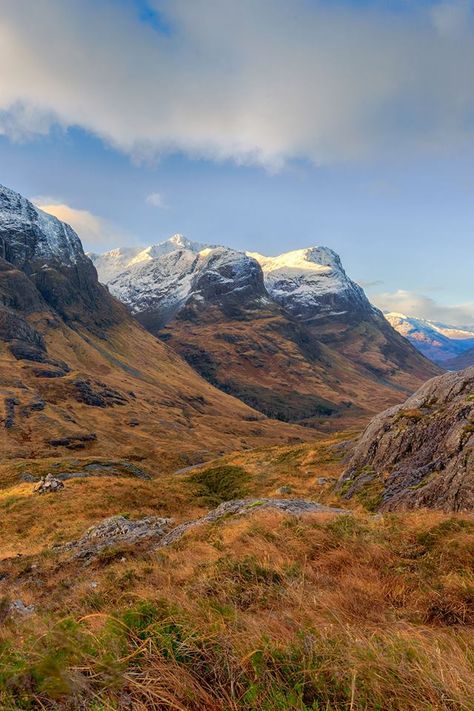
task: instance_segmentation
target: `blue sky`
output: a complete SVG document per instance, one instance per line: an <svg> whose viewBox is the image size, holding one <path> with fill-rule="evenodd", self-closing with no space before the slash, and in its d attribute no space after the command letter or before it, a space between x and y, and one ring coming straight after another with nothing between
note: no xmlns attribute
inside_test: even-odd
<svg viewBox="0 0 474 711"><path fill-rule="evenodd" d="M271 254L320 243L339 251L349 274L364 285L370 297L382 307L455 323L474 324L473 268L474 200L474 90L472 84L474 53L472 9L469 2L331 2L252 0L80 0L38 0L33 6L25 0L5 0L0 11L0 30L6 32L9 73L0 78L0 181L69 218L89 250L100 251L127 244L149 244L180 231L191 239Z"/></svg>

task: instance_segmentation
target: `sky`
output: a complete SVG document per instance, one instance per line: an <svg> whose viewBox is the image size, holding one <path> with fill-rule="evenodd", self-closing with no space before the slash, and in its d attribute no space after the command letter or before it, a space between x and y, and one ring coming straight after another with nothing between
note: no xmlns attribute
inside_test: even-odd
<svg viewBox="0 0 474 711"><path fill-rule="evenodd" d="M179 231L192 240L272 254L313 245L328 245L340 254L348 275L363 285L372 301L382 308L459 325L474 326L474 6L468 0L79 0L0 0L0 181L72 224L88 250L98 252L120 246L156 243Z"/></svg>

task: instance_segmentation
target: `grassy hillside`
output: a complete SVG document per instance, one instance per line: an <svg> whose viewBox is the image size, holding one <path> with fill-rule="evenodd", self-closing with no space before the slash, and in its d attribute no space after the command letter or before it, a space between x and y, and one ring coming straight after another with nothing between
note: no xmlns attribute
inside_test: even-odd
<svg viewBox="0 0 474 711"><path fill-rule="evenodd" d="M343 468L347 435L291 447L264 448L225 457L200 467L143 481L129 475L69 479L60 493L40 496L33 493L33 484L12 479L0 494L0 512L4 532L0 545L0 707L7 709L147 709L284 710L459 711L471 708L474 673L474 523L471 516L424 512L372 515L358 501L349 515L313 514L297 517L259 508L257 500L247 516L231 516L190 529L181 539L162 549L153 541L113 546L86 560L57 545L78 538L91 525L115 513L134 520L151 515L175 518L176 523L200 516L213 505L232 496L296 496L336 503L331 483ZM12 612L11 603L35 606L26 614Z"/></svg>

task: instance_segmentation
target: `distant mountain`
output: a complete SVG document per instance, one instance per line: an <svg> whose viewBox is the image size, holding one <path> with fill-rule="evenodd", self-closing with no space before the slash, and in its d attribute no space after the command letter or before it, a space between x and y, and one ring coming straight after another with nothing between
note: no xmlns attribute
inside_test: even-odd
<svg viewBox="0 0 474 711"><path fill-rule="evenodd" d="M234 395L266 415L307 424L335 418L351 418L374 412L398 401L438 370L392 329L379 310L372 306L361 288L346 275L338 255L328 248L318 247L295 251L272 258L219 246L199 245L176 235L165 242L142 249L120 249L101 255L91 255L101 278L113 294L127 305L142 324L160 338L170 343L202 375L219 388Z"/></svg>
<svg viewBox="0 0 474 711"><path fill-rule="evenodd" d="M463 359L463 355L474 348L474 330L467 327L458 327L422 319L411 317L395 312L384 314L391 326L406 338L428 358L434 362L448 369L460 369L474 363L474 353Z"/></svg>
<svg viewBox="0 0 474 711"><path fill-rule="evenodd" d="M80 240L72 228L33 206L26 198L0 185L0 445L2 453L0 468L10 459L63 458L72 452L101 459L122 457L145 462L154 467L159 460L161 469L177 467L231 449L254 446L263 443L285 443L291 438L305 437L305 431L300 428L268 420L241 402L210 386L172 350L152 336L131 317L128 310L99 283L93 263L84 253Z"/></svg>
<svg viewBox="0 0 474 711"><path fill-rule="evenodd" d="M444 367L449 370L460 370L474 365L474 346L468 350L462 353L454 358L451 358L443 362Z"/></svg>
<svg viewBox="0 0 474 711"><path fill-rule="evenodd" d="M439 508L451 511L474 511L474 366L459 372L448 373L428 381L404 403L388 410L374 418L358 442L348 467L339 484L339 491L347 498L357 497L367 505L387 510L402 508Z"/></svg>

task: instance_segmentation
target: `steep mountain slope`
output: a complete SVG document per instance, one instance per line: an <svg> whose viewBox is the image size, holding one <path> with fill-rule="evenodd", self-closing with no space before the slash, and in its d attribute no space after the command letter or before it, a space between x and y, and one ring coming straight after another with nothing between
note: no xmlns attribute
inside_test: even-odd
<svg viewBox="0 0 474 711"><path fill-rule="evenodd" d="M100 256L92 255L101 279L107 281L110 291L128 305L136 316L152 333L169 342L209 381L266 414L283 420L313 422L332 415L341 427L341 420L360 418L366 412L372 413L398 401L438 371L390 327L380 312L372 307L361 288L348 278L337 255L327 248L313 248L271 258L238 252L229 248L199 246L177 235L168 241L141 251L119 250Z"/></svg>
<svg viewBox="0 0 474 711"><path fill-rule="evenodd" d="M28 201L7 188L0 187L0 379L0 394L3 404L0 438L4 463L7 458L63 457L72 451L95 457L126 457L160 464L161 468L203 459L222 450L253 446L267 439L276 442L306 434L298 428L267 421L242 403L214 389L169 348L155 339L129 316L128 312L98 281L95 268L83 251L79 238L70 227L37 209Z"/></svg>
<svg viewBox="0 0 474 711"><path fill-rule="evenodd" d="M461 328L433 322L428 320L410 317L396 312L391 312L384 315L394 329L410 341L417 349L434 362L449 369L461 369L472 363L462 360L462 355L474 347L474 332L467 328ZM458 355L461 359L459 366L455 366Z"/></svg>
<svg viewBox="0 0 474 711"><path fill-rule="evenodd" d="M444 368L451 370L460 370L474 365L474 347L473 347L457 356L444 361Z"/></svg>
<svg viewBox="0 0 474 711"><path fill-rule="evenodd" d="M430 380L403 404L390 409L377 416L369 425L358 444L340 486L346 497L358 496L384 509L431 507L454 511L474 510L474 366L458 373L448 373Z"/></svg>

